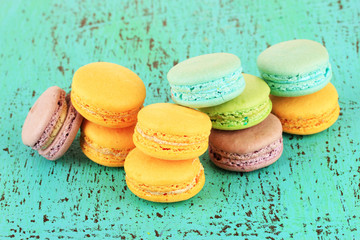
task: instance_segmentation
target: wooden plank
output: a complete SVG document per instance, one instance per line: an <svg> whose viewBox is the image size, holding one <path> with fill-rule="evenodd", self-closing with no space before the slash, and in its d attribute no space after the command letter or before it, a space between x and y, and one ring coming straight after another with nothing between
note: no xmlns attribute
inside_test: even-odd
<svg viewBox="0 0 360 240"><path fill-rule="evenodd" d="M120 1L40 1L2 1L0 12L0 71L2 103L0 107L0 217L0 238L80 239L84 238L157 239L221 239L239 236L246 239L358 239L360 231L360 187L359 183L360 163L359 91L358 82L360 69L359 54L359 29L360 11L358 1L275 1ZM332 81L340 95L341 116L330 129L312 136L295 136L284 134L284 153L278 162L267 168L251 173L232 173L215 168L205 153L201 158L206 174L206 184L200 193L188 201L171 204L152 203L139 199L126 188L123 169L102 167L90 161L81 153L78 136L67 154L56 162L47 161L21 143L21 128L28 110L39 95L50 86L57 85L69 91L73 74L81 66L94 61L114 62L130 68L142 78L147 88L145 105L157 102L171 102L169 86L166 79L167 72L175 64L190 57L213 52L231 52L241 57L245 73L259 75L256 65L257 55L270 45L295 38L313 39L325 45L329 52L334 74Z"/></svg>

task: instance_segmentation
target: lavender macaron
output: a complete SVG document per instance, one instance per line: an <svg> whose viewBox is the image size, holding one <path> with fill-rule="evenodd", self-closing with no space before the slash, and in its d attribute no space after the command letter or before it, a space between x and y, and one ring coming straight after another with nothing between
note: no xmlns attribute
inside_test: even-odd
<svg viewBox="0 0 360 240"><path fill-rule="evenodd" d="M75 109L71 104L70 97L66 92L57 86L54 86L49 88L39 97L30 110L25 120L22 130L22 140L24 144L31 147L48 160L55 160L61 157L68 149L76 136L81 124L83 118Z"/></svg>
<svg viewBox="0 0 360 240"><path fill-rule="evenodd" d="M279 119L271 113L264 121L252 127L242 130L228 131L212 129L209 140L209 155L212 162L219 167L227 170L241 172L248 172L263 168L272 164L279 159L283 151L282 125Z"/></svg>

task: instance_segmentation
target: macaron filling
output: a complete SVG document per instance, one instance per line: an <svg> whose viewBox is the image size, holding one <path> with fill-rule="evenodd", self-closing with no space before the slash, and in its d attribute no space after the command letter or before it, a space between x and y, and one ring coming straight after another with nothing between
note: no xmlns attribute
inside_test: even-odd
<svg viewBox="0 0 360 240"><path fill-rule="evenodd" d="M59 132L65 121L67 114L68 108L67 104L65 100L65 95L59 99L57 108L55 111L55 113L51 118L48 124L40 138L35 144L32 148L36 150L43 150L49 147L51 143L52 143Z"/></svg>
<svg viewBox="0 0 360 240"><path fill-rule="evenodd" d="M271 160L280 155L283 149L283 141L282 136L281 138L266 146L260 149L250 153L237 153L227 152L223 150L217 148L209 143L209 153L212 160L219 164L228 166L233 167L245 167L252 166Z"/></svg>
<svg viewBox="0 0 360 240"><path fill-rule="evenodd" d="M115 112L109 111L104 109L91 106L82 103L82 102L76 94L76 93L72 92L71 95L71 99L76 106L77 106L83 111L87 112L87 114L91 115L96 118L104 120L105 119L109 119L115 122L136 122L137 117L137 113L139 112L142 107L142 105L138 108L133 109L124 111L120 113L119 112Z"/></svg>
<svg viewBox="0 0 360 240"><path fill-rule="evenodd" d="M82 133L80 139L82 147L84 145L92 150L92 151L102 155L110 155L117 158L125 160L125 159L128 154L132 149L111 148L109 148L103 147L95 143L89 138L83 134Z"/></svg>
<svg viewBox="0 0 360 240"><path fill-rule="evenodd" d="M240 68L235 71L223 77L213 80L207 82L190 85L178 85L170 84L171 90L171 94L174 101L186 102L201 101L205 101L218 98L221 98L234 92L242 92L245 87L245 83L242 73L242 68Z"/></svg>
<svg viewBox="0 0 360 240"><path fill-rule="evenodd" d="M66 118L69 118L68 125L63 125L63 129L62 130L58 135L53 142L53 143L46 151L42 152L40 151L39 153L46 158L51 160L60 150L67 140L70 135L71 131L72 131L75 120L78 116L79 113L71 106L68 111Z"/></svg>
<svg viewBox="0 0 360 240"><path fill-rule="evenodd" d="M162 144L176 146L185 146L196 145L204 143L207 139L207 135L201 135L190 137L192 136L179 136L168 134L160 134L153 131L147 129L143 130L138 124L135 128L136 132L142 136L143 137L149 140L158 144Z"/></svg>
<svg viewBox="0 0 360 240"><path fill-rule="evenodd" d="M199 182L201 177L204 173L204 169L202 165L200 165L199 171L196 176L195 176L191 182L183 184L175 184L167 186L149 186L145 184L141 183L141 184L136 181L135 179L131 178L127 175L126 176L126 181L128 185L130 185L139 191L140 191L147 195L164 195L162 196L171 195L176 195L185 193L194 188Z"/></svg>
<svg viewBox="0 0 360 240"><path fill-rule="evenodd" d="M271 74L260 71L262 76L268 84L272 91L279 91L284 92L306 90L311 88L315 88L318 86L326 84L331 80L332 75L331 66L329 62L327 64L314 71L306 73L295 75L296 76L287 75Z"/></svg>
<svg viewBox="0 0 360 240"><path fill-rule="evenodd" d="M209 116L214 128L221 128L225 127L229 129L236 129L242 126L253 125L265 118L270 113L272 106L271 100L267 98L267 100L256 107L246 109L236 110L232 112L219 112L207 113Z"/></svg>

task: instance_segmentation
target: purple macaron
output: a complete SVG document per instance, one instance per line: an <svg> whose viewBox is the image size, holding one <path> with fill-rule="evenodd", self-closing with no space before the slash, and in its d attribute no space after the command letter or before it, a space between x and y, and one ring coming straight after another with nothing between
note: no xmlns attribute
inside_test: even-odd
<svg viewBox="0 0 360 240"><path fill-rule="evenodd" d="M209 140L209 155L212 162L219 167L227 170L241 172L250 172L270 165L279 159L283 151L282 125L279 119L275 115L271 114L263 121L255 126L242 130L228 131L212 129Z"/></svg>
<svg viewBox="0 0 360 240"><path fill-rule="evenodd" d="M54 86L47 89L37 100L30 110L25 120L22 130L22 140L25 145L29 146L38 151L40 155L50 160L55 160L61 157L68 149L76 136L81 124L83 118L75 109L71 104L70 97L66 92L57 86Z"/></svg>

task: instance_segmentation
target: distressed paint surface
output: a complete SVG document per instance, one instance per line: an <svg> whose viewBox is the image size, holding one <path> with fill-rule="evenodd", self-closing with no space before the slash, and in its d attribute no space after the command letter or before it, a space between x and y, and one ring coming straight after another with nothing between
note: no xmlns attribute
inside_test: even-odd
<svg viewBox="0 0 360 240"><path fill-rule="evenodd" d="M144 1L65 1L1 1L0 18L0 93L1 97L0 114L0 238L71 239L93 238L146 239L221 239L238 236L248 239L360 239L360 129L358 122L360 106L360 89L358 84L360 76L359 40L360 5L358 0L319 1ZM340 98L341 116L330 129L312 136L284 135L284 152L279 161L267 168L251 173L232 173L215 168L205 153L201 159L205 169L206 184L200 193L188 201L170 204L151 203L138 198L126 188L123 168L107 168L93 163L82 154L78 137L64 157L55 162L47 161L21 143L21 127L28 111L38 96L50 86L57 85L69 91L74 72L81 66L94 61L114 62L130 68L142 78L147 88L146 104L171 101L169 85L166 80L166 73L175 64L190 57L213 52L229 52L241 57L245 73L257 75L256 58L264 49L276 43L297 38L305 38L319 41L327 47L333 68L333 83L338 90Z"/></svg>

